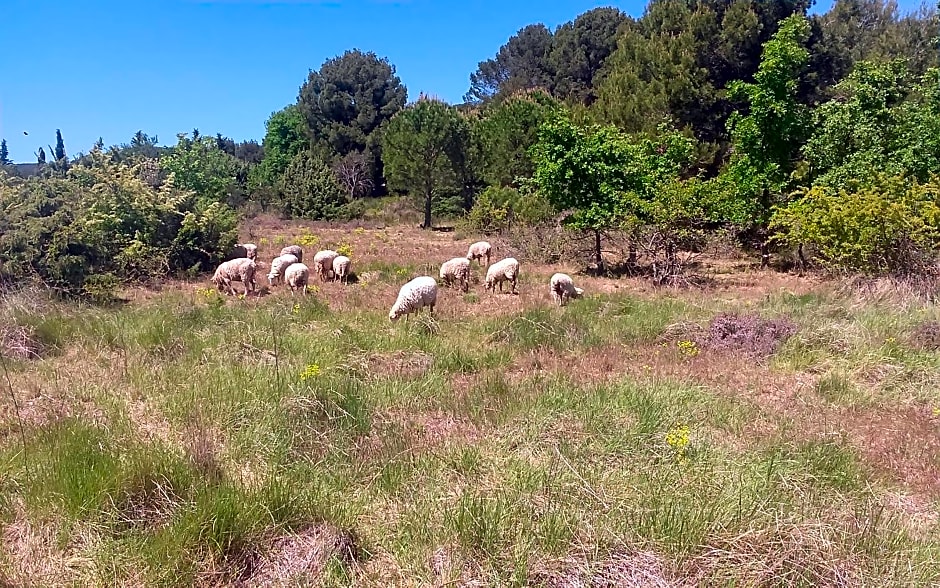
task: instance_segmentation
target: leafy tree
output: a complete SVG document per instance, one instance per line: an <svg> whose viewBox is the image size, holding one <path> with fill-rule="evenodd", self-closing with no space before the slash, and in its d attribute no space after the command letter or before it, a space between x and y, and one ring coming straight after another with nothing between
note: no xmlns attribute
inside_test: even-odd
<svg viewBox="0 0 940 588"><path fill-rule="evenodd" d="M9 153L6 141L5 139L0 140L0 166L5 165L10 165L12 162L9 157Z"/></svg>
<svg viewBox="0 0 940 588"><path fill-rule="evenodd" d="M556 209L570 212L564 221L568 227L592 233L594 239L593 256L599 268L603 267L601 243L603 232L615 228L634 227L648 220L650 203L654 198L656 188L664 182L677 177L690 162L693 152L693 142L687 137L661 126L659 137L630 137L612 125L580 127L564 117L558 117L543 124L539 133L539 140L531 150L536 165L534 179L536 186Z"/></svg>
<svg viewBox="0 0 940 588"><path fill-rule="evenodd" d="M744 101L748 107L747 114L735 112L728 121L733 147L733 154L725 172L735 188L744 208L740 223L755 228L761 236L768 221L772 205L788 188L800 145L805 140L809 121L807 108L797 101L798 80L808 61L809 54L804 45L810 32L809 21L801 15L793 15L783 21L777 33L765 44L761 63L752 83L736 81L729 86L729 95L734 99ZM764 264L768 262L766 243L762 235L761 244Z"/></svg>
<svg viewBox="0 0 940 588"><path fill-rule="evenodd" d="M477 103L486 101L500 94L506 94L525 89L540 88L551 90L555 74L551 62L553 35L543 24L533 24L522 28L501 47L495 58L479 63L477 70L470 75L471 87L463 99L467 102Z"/></svg>
<svg viewBox="0 0 940 588"><path fill-rule="evenodd" d="M616 48L618 30L632 19L615 7L601 7L583 13L574 20L559 27L554 34L553 44L549 59L554 76L553 91L556 96L587 104L592 104L595 98L594 91L606 61Z"/></svg>
<svg viewBox="0 0 940 588"><path fill-rule="evenodd" d="M517 184L517 179L531 177L534 167L529 152L530 147L537 142L539 125L561 108L560 104L544 91L536 90L520 92L487 106L478 125L478 132L484 155L483 177L490 185L508 186Z"/></svg>
<svg viewBox="0 0 940 588"><path fill-rule="evenodd" d="M291 161L297 154L307 149L308 143L305 133L305 122L299 106L295 105L290 105L272 114L266 122L266 132L262 143L264 155L258 167L252 171L252 186L275 186Z"/></svg>
<svg viewBox="0 0 940 588"><path fill-rule="evenodd" d="M896 60L888 63L858 62L851 74L834 88L840 96L820 106L815 113L816 130L802 151L809 165L807 171L812 183L840 188L865 185L881 173L915 178L925 183L931 176L940 172L940 69L931 69L914 85L904 61Z"/></svg>
<svg viewBox="0 0 940 588"><path fill-rule="evenodd" d="M407 99L407 90L387 59L378 57L375 53L352 50L324 62L318 71L311 71L299 94L298 106L306 122L306 127L313 149L326 162L355 151L362 152L370 164L374 186L382 185L381 129L390 118L404 107Z"/></svg>
<svg viewBox="0 0 940 588"><path fill-rule="evenodd" d="M467 135L462 128L467 123L454 108L439 100L424 97L395 116L390 122L384 136L384 148L387 174L391 188L420 194L424 201L424 229L431 228L432 204L446 192L456 189L455 154L467 147L461 143Z"/></svg>
<svg viewBox="0 0 940 588"><path fill-rule="evenodd" d="M66 160L66 153L63 138L60 130L58 128L56 131L56 145L54 151L54 157L56 162L61 162Z"/></svg>
<svg viewBox="0 0 940 588"><path fill-rule="evenodd" d="M331 170L316 154L309 150L296 154L287 167L280 181L280 187L285 212L294 217L316 220L331 220L338 216L346 199Z"/></svg>
<svg viewBox="0 0 940 588"><path fill-rule="evenodd" d="M190 139L182 132L178 137L178 142L171 152L160 159L160 165L172 175L174 185L186 190L194 192L206 206L212 202L227 202L237 194L236 163L232 157L219 149L214 138L204 137Z"/></svg>

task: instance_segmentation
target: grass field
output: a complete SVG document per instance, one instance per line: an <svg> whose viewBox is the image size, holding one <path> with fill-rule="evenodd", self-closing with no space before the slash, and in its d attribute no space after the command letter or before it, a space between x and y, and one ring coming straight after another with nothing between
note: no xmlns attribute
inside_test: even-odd
<svg viewBox="0 0 940 588"><path fill-rule="evenodd" d="M40 359L5 359L0 407L0 586L940 586L940 308L902 295L861 293L824 281L750 269L747 261L712 268L714 283L704 290L657 290L642 280L578 276L575 265L541 266L523 262L519 296L485 293L479 278L468 294L443 289L436 314L391 324L386 315L402 283L465 251L472 238L408 228L329 229L267 222L250 234L267 263L284 243L300 242L311 259L318 247L343 247L353 260L354 284L321 284L304 299L282 288L243 300L210 292L208 278L127 292L127 303L111 308L67 306L28 291L6 297L0 325L24 327L41 346ZM587 294L564 308L552 307L546 283L554 271L569 271ZM716 345L714 318L736 312L754 333ZM501 243L496 259L513 252Z"/></svg>

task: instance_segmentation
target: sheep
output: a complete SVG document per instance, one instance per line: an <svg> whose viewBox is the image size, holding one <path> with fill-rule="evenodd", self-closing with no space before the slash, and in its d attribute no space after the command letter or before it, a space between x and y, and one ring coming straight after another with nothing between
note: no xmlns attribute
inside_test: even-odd
<svg viewBox="0 0 940 588"><path fill-rule="evenodd" d="M306 297L307 290L307 286L309 279L309 268L302 263L296 262L288 266L284 272L284 278L291 290L291 295L294 295L295 290L302 289L302 294Z"/></svg>
<svg viewBox="0 0 940 588"><path fill-rule="evenodd" d="M340 255L336 251L330 250L321 250L315 255L314 262L314 269L321 281L325 281L333 273L333 260Z"/></svg>
<svg viewBox="0 0 940 588"><path fill-rule="evenodd" d="M303 251L301 247L297 245L289 245L282 248L279 255L291 254L297 257L298 262L301 262L303 258Z"/></svg>
<svg viewBox="0 0 940 588"><path fill-rule="evenodd" d="M409 314L417 312L424 307L428 307L430 315L433 316L434 307L436 303L438 288L436 280L429 276L420 276L408 282L401 287L396 301L389 312L389 321L397 321L403 314L406 318Z"/></svg>
<svg viewBox="0 0 940 588"><path fill-rule="evenodd" d="M458 282L461 286L463 292L467 292L469 288L470 274L470 260L463 257L456 257L445 262L441 265L440 272L440 277L444 285L449 285L453 282Z"/></svg>
<svg viewBox="0 0 940 588"><path fill-rule="evenodd" d="M554 273L550 279L550 293L553 301L560 306L564 306L570 298L578 298L583 294L584 290L574 286L573 280L569 275L562 273Z"/></svg>
<svg viewBox="0 0 940 588"><path fill-rule="evenodd" d="M246 243L242 244L237 244L233 250L231 259L246 258L253 260L256 258L257 252L257 245L250 243Z"/></svg>
<svg viewBox="0 0 940 588"><path fill-rule="evenodd" d="M271 263L271 267L268 276L269 283L272 287L276 285L284 275L284 270L292 264L299 263L299 259L294 254L282 254L274 259Z"/></svg>
<svg viewBox="0 0 940 588"><path fill-rule="evenodd" d="M466 258L471 261L478 259L481 266L488 266L490 261L490 255L492 248L489 242L482 241L470 244ZM483 261L484 257L486 261L484 265Z"/></svg>
<svg viewBox="0 0 940 588"><path fill-rule="evenodd" d="M500 292L502 292L502 285L504 281L510 281L511 285L511 293L516 294L516 287L519 271L519 262L514 258L510 257L501 260L490 266L487 271L485 281L485 289L495 291L496 284L499 283Z"/></svg>
<svg viewBox="0 0 940 588"><path fill-rule="evenodd" d="M213 276L212 281L220 292L226 291L231 295L235 295L235 290L232 284L233 280L241 282L245 285L245 294L255 291L256 285L254 279L257 267L254 260L246 258L237 258L222 263L217 268Z"/></svg>
<svg viewBox="0 0 940 588"><path fill-rule="evenodd" d="M333 259L332 264L333 278L335 279L339 278L342 284L347 284L350 271L351 261L349 257L340 255Z"/></svg>

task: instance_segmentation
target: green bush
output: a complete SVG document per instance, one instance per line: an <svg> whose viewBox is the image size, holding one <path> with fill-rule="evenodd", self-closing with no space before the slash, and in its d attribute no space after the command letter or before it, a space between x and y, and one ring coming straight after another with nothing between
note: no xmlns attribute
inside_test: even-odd
<svg viewBox="0 0 940 588"><path fill-rule="evenodd" d="M332 171L320 158L310 151L305 151L298 154L291 160L280 181L280 187L284 211L290 216L315 220L334 220L340 216L346 203L346 199Z"/></svg>
<svg viewBox="0 0 940 588"><path fill-rule="evenodd" d="M891 177L880 176L875 179L870 187L838 190L821 186L814 186L792 203L775 211L770 227L778 231L774 239L792 247L807 245L815 250L818 261L829 270L856 271L871 274L906 274L924 271L934 259L940 245L940 184L933 182L922 184L897 176Z"/></svg>

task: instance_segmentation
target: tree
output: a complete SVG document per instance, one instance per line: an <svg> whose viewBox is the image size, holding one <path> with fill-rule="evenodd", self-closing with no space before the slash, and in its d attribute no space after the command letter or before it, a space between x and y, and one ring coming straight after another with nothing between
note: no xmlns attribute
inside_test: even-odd
<svg viewBox="0 0 940 588"><path fill-rule="evenodd" d="M312 71L299 91L298 106L304 118L311 146L323 160L329 162L355 151L361 152L369 163L374 186L382 185L381 130L390 118L403 108L407 99L407 91L390 62L372 52L364 53L358 50L352 50L324 62L318 71Z"/></svg>
<svg viewBox="0 0 940 588"><path fill-rule="evenodd" d="M104 142L102 137L99 137L93 146L93 150L102 151L104 150Z"/></svg>
<svg viewBox="0 0 940 588"><path fill-rule="evenodd" d="M573 21L560 26L554 33L553 45L549 58L551 69L554 73L553 92L558 97L590 105L595 99L594 90L599 79L605 62L617 47L617 36L619 29L632 19L617 8L609 7L601 7L586 12L580 15Z"/></svg>
<svg viewBox="0 0 940 588"><path fill-rule="evenodd" d="M350 201L369 192L373 186L368 163L360 152L353 152L348 154L334 164L333 169L339 184L345 191Z"/></svg>
<svg viewBox="0 0 940 588"><path fill-rule="evenodd" d="M44 149L40 146L38 153L37 159L37 163L41 166L45 165L46 163L46 155Z"/></svg>
<svg viewBox="0 0 940 588"><path fill-rule="evenodd" d="M10 165L12 162L9 157L9 153L6 141L5 139L0 140L0 165Z"/></svg>
<svg viewBox="0 0 940 588"><path fill-rule="evenodd" d="M202 137L195 139L188 139L185 133L179 133L178 142L171 152L160 159L160 166L172 174L174 185L195 193L204 205L214 202L227 202L235 195L236 181L236 162L232 157L219 149L213 137Z"/></svg>
<svg viewBox="0 0 940 588"><path fill-rule="evenodd" d="M477 70L470 76L471 87L463 99L468 102L478 103L486 101L500 94L505 94L524 89L539 88L552 89L554 74L550 60L553 39L552 34L543 24L533 24L522 28L501 47L495 58L479 63Z"/></svg>
<svg viewBox="0 0 940 588"><path fill-rule="evenodd" d="M424 222L422 227L426 229L431 227L432 204L436 198L440 198L444 191L455 188L456 179L454 155L466 146L459 144L466 135L462 128L466 123L455 109L440 100L423 97L391 119L384 136L385 165L391 187L420 194L424 200Z"/></svg>
<svg viewBox="0 0 940 588"><path fill-rule="evenodd" d="M266 122L266 132L262 143L263 157L260 164L252 172L252 187L266 186L271 187L278 184L284 171L296 155L309 147L305 132L305 122L299 106L295 105L289 105L281 110L273 113Z"/></svg>
<svg viewBox="0 0 940 588"><path fill-rule="evenodd" d="M293 217L315 220L330 220L338 216L345 199L333 173L325 163L314 153L306 149L293 157L280 180L280 187L285 212Z"/></svg>
<svg viewBox="0 0 940 588"><path fill-rule="evenodd" d="M58 128L56 131L56 145L54 151L54 158L57 163L63 162L66 158L66 153L64 143L61 132Z"/></svg>
<svg viewBox="0 0 940 588"><path fill-rule="evenodd" d="M516 93L499 102L495 102L485 108L482 119L478 124L478 131L484 155L483 176L488 184L501 186L517 185L517 179L531 177L534 167L528 149L537 142L539 125L561 108L561 104L543 91L535 90Z"/></svg>
<svg viewBox="0 0 940 588"><path fill-rule="evenodd" d="M749 228L755 229L761 237L762 265L769 262L765 231L773 203L788 189L799 149L807 137L809 110L798 101L798 81L808 62L809 54L805 47L810 31L809 21L801 15L794 15L783 20L778 31L765 45L760 65L752 83L736 81L729 85L728 94L734 100L740 100L747 104L747 113L736 112L727 120L733 146L733 154L725 172L745 207L744 217L740 220Z"/></svg>
<svg viewBox="0 0 940 588"><path fill-rule="evenodd" d="M603 267L601 242L603 232L611 229L634 227L648 220L650 203L654 198L657 187L667 180L675 179L690 162L693 152L693 140L661 126L658 137L630 137L612 125L579 127L565 117L556 117L541 125L538 141L531 149L535 166L534 183L556 209L568 212L564 222L568 227L589 232L593 237L593 255L599 269Z"/></svg>

